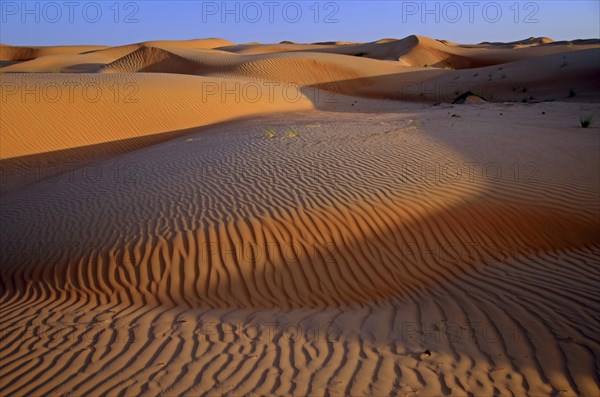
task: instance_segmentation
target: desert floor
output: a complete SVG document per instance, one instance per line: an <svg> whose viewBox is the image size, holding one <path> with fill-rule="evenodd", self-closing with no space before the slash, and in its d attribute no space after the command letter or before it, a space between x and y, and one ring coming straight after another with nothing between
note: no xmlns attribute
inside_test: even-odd
<svg viewBox="0 0 600 397"><path fill-rule="evenodd" d="M0 204L0 396L120 395L469 396L598 396L600 392L600 128L600 44L592 39L567 43L541 38L512 43L462 45L414 36L363 43L236 45L219 39L138 43L120 47L1 47L0 161L2 182ZM485 99L452 105L454 97L469 90ZM591 127L581 128L580 119L590 116Z"/></svg>

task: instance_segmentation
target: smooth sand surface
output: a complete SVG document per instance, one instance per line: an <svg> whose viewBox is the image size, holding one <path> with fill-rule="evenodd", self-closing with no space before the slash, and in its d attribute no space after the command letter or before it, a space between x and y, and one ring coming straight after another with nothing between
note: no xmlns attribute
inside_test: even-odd
<svg viewBox="0 0 600 397"><path fill-rule="evenodd" d="M1 74L0 163L2 167L0 297L0 395L195 395L592 396L599 396L600 222L600 71L600 45L593 40L564 43L536 37L517 42L464 45L412 36L369 43L275 44L236 45L220 39L147 42L118 47L0 47ZM469 89L488 101L454 106L452 99ZM591 128L582 129L580 118L594 116Z"/></svg>

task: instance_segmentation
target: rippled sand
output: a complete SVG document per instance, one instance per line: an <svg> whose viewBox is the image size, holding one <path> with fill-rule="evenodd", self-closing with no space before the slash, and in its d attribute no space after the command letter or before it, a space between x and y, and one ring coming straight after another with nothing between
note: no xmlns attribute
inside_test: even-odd
<svg viewBox="0 0 600 397"><path fill-rule="evenodd" d="M0 48L3 60L32 57L3 68L0 160L2 165L0 299L0 394L5 395L460 395L599 395L598 337L600 226L600 137L597 124L586 130L578 126L581 115L600 117L597 105L600 79L594 62L600 55L597 43L583 42L571 47L547 40L466 47L413 36L403 40L361 44L236 46L224 41L155 42L114 48L37 50ZM442 84L467 78L477 87L496 90L503 102L451 106L447 90L409 91L407 84ZM81 56L94 66L82 73L9 73L82 63ZM453 60L454 70L419 65L435 56ZM75 87L55 101L48 100L52 85ZM91 102L85 87L100 88L101 98ZM367 47L372 57L348 56ZM36 86L40 98L22 92ZM569 66L560 68L562 57L569 56ZM517 94L535 98L523 104ZM526 94L512 88L528 86ZM579 95L569 99L571 86Z"/></svg>

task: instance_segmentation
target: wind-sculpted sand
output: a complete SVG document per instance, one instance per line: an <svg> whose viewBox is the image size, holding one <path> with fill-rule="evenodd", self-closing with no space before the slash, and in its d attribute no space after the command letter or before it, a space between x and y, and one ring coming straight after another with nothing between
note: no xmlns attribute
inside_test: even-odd
<svg viewBox="0 0 600 397"><path fill-rule="evenodd" d="M1 160L2 165L0 299L0 395L385 395L428 396L451 395L598 395L600 382L598 323L600 268L600 136L597 126L578 128L581 115L600 117L597 105L600 78L592 63L599 54L596 42L556 43L544 38L515 43L463 46L413 36L364 44L293 44L236 46L217 39L180 42L148 42L119 48L65 49L64 60L99 52L105 58L93 73L9 73L43 57L61 57L59 50L20 51L39 58L13 63L2 76ZM528 96L553 95L553 101L510 99L473 105L426 102L435 95L407 94L405 84L445 82L487 72L510 75L497 98L512 95L512 85L527 87ZM406 66L406 61L443 52L473 59L463 70ZM397 53L396 59L348 55L350 46ZM30 88L60 86L61 98L49 101L51 93ZM101 91L99 100L90 100L89 86ZM478 78L469 78L482 88L493 86ZM414 102L390 100L401 93ZM506 50L506 59L487 62Z"/></svg>

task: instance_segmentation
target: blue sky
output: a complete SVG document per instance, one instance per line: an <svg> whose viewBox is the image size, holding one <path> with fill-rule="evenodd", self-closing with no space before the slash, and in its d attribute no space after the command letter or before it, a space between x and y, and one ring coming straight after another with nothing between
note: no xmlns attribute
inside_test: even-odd
<svg viewBox="0 0 600 397"><path fill-rule="evenodd" d="M411 34L416 34L463 43L473 43L485 41L512 41L532 36L547 36L557 40L600 37L600 0L584 1L515 1L318 1L150 1L12 1L0 0L0 43L16 45L98 44L115 45L157 39L182 39L219 37L238 43L254 41L272 43L288 40L296 42L308 42L338 40L347 41L371 41L383 38L401 38Z"/></svg>

